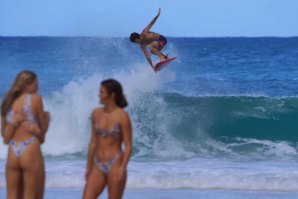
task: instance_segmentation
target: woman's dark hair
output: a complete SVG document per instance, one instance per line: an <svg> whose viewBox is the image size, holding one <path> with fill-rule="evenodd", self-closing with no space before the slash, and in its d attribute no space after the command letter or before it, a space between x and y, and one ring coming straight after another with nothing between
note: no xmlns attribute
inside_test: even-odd
<svg viewBox="0 0 298 199"><path fill-rule="evenodd" d="M109 96L113 93L115 94L115 101L116 105L122 108L125 108L128 104L126 99L123 93L123 90L121 84L117 81L113 79L108 79L101 82L101 86L104 86L106 89Z"/></svg>
<svg viewBox="0 0 298 199"><path fill-rule="evenodd" d="M132 33L131 33L130 37L130 41L133 42L137 41L135 40L138 39L140 38L140 35L138 33L134 32Z"/></svg>
<svg viewBox="0 0 298 199"><path fill-rule="evenodd" d="M34 72L30 71L23 71L19 73L16 78L10 89L4 98L4 99L1 105L1 116L4 116L10 111L14 101L21 95L23 91L26 86L32 84L37 79L37 75Z"/></svg>

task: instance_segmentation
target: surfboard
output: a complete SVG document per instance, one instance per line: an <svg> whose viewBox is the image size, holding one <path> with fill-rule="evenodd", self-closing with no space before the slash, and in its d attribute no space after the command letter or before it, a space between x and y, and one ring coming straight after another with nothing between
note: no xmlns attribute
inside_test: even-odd
<svg viewBox="0 0 298 199"><path fill-rule="evenodd" d="M155 67L154 68L155 73L156 72L160 71L166 67L167 67L169 63L175 59L176 59L176 57L172 57L170 58L169 58L160 62L156 63Z"/></svg>

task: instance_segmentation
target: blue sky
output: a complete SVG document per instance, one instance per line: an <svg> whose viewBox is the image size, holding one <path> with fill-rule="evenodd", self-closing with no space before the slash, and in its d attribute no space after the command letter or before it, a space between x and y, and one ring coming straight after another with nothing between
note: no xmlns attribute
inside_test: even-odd
<svg viewBox="0 0 298 199"><path fill-rule="evenodd" d="M117 37L127 37L132 31L140 32L150 21L157 13L158 7L161 7L162 11L161 15L152 30L168 36L184 37L211 37L234 36L298 36L298 0L104 0L0 0L0 36L94 36Z"/></svg>

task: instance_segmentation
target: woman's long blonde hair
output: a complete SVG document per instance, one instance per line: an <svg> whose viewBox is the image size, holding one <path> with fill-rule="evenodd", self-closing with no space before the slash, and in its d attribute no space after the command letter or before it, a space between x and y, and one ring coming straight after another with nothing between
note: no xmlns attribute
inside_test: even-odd
<svg viewBox="0 0 298 199"><path fill-rule="evenodd" d="M1 116L6 116L6 114L10 111L14 101L21 95L25 87L31 84L35 81L37 77L35 73L31 71L23 71L19 73L16 78L10 89L4 98L4 99L1 105Z"/></svg>

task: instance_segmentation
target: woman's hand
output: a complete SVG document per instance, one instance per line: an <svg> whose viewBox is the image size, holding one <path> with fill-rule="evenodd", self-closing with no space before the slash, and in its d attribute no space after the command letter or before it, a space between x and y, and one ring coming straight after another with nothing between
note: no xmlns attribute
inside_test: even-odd
<svg viewBox="0 0 298 199"><path fill-rule="evenodd" d="M160 9L159 7L157 16L160 16L161 11L161 7Z"/></svg>
<svg viewBox="0 0 298 199"><path fill-rule="evenodd" d="M30 122L26 121L21 124L24 128L25 128L31 133L34 135L38 135L42 132L41 131L37 124Z"/></svg>
<svg viewBox="0 0 298 199"><path fill-rule="evenodd" d="M45 112L46 118L48 122L50 121L51 117L50 116L50 112L46 111Z"/></svg>
<svg viewBox="0 0 298 199"><path fill-rule="evenodd" d="M85 180L87 180L90 173L91 173L91 169L88 167L87 166L85 173Z"/></svg>
<svg viewBox="0 0 298 199"><path fill-rule="evenodd" d="M121 166L118 170L115 177L117 179L115 180L121 181L119 180L123 180L126 175L127 169L126 171L126 167Z"/></svg>
<svg viewBox="0 0 298 199"><path fill-rule="evenodd" d="M14 115L11 123L16 127L17 127L26 120L26 114L23 112L15 112L15 113Z"/></svg>

